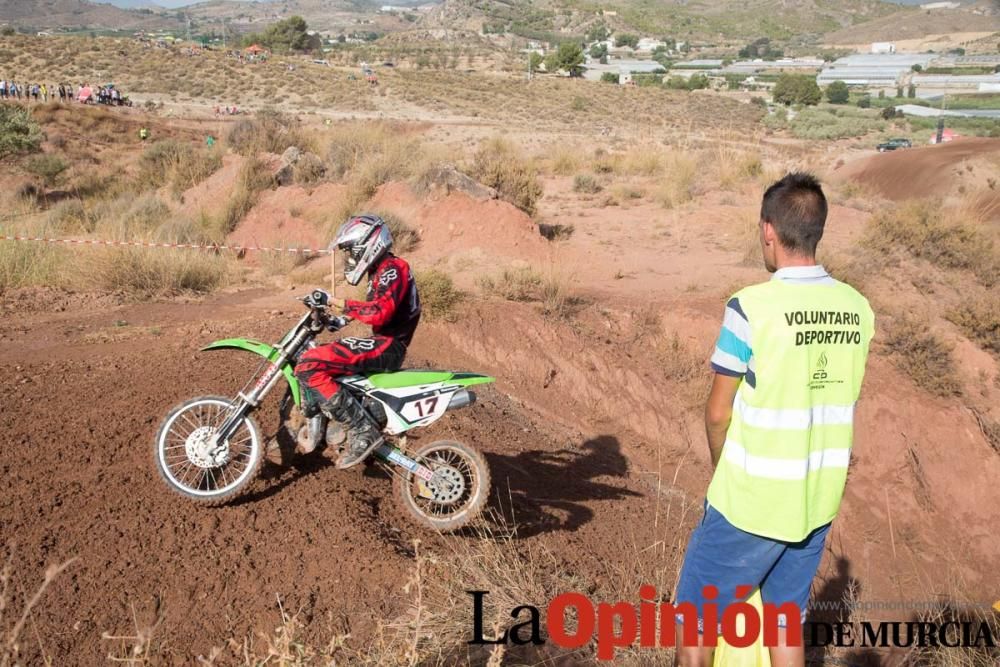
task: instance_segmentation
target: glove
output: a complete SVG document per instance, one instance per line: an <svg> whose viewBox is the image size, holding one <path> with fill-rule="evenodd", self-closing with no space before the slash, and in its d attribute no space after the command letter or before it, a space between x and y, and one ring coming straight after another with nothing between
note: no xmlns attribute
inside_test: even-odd
<svg viewBox="0 0 1000 667"><path fill-rule="evenodd" d="M314 289L306 299L307 306L316 307L327 307L330 302L330 295L325 290L319 289Z"/></svg>

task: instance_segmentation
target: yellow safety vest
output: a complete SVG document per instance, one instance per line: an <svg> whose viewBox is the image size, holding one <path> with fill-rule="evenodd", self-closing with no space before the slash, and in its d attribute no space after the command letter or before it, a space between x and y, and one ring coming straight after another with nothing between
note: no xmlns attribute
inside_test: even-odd
<svg viewBox="0 0 1000 667"><path fill-rule="evenodd" d="M733 525L747 532L782 541L798 542L835 517L843 494L852 443L854 407L861 388L870 341L874 333L874 315L865 297L845 283L805 284L774 280L745 288L735 295L748 321L755 374L755 387L744 380L737 392L721 458L707 492L708 501Z"/></svg>

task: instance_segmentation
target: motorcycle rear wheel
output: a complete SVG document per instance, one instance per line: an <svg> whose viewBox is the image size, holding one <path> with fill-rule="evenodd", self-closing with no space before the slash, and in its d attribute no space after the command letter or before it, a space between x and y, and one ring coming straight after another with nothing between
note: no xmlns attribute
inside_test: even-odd
<svg viewBox="0 0 1000 667"><path fill-rule="evenodd" d="M179 404L169 411L161 425L154 442L154 460L159 474L171 490L187 498L206 505L223 504L241 493L258 475L263 461L263 443L259 427L250 415L242 418L225 445L223 453L211 457L208 445L214 430L221 426L234 406L231 399L217 396L199 396Z"/></svg>
<svg viewBox="0 0 1000 667"><path fill-rule="evenodd" d="M420 478L410 472L394 475L394 485L398 501L406 512L421 525L442 532L453 532L467 525L481 513L488 499L491 487L490 470L485 458L472 447L458 441L442 440L428 443L407 454L449 482L436 489L429 488ZM429 492L433 497L426 497Z"/></svg>

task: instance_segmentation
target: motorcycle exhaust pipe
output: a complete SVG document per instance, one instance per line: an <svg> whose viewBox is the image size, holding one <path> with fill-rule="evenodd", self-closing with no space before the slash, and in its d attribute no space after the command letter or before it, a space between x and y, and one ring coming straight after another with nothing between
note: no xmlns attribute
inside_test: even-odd
<svg viewBox="0 0 1000 667"><path fill-rule="evenodd" d="M459 409L473 405L476 401L476 396L471 390L460 390L453 393L447 409L450 410Z"/></svg>

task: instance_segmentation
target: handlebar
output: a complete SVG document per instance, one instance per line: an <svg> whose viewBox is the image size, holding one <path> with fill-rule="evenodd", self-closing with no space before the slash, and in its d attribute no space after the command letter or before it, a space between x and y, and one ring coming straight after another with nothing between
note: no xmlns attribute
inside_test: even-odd
<svg viewBox="0 0 1000 667"><path fill-rule="evenodd" d="M320 289L315 289L310 294L299 298L306 306L311 309L314 320L318 323L332 332L337 331L347 326L353 319L346 316L329 316L328 309L331 299L330 294L324 290Z"/></svg>

